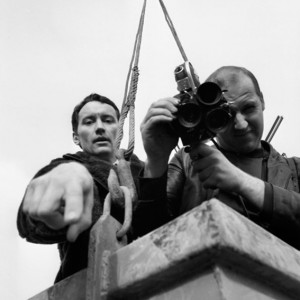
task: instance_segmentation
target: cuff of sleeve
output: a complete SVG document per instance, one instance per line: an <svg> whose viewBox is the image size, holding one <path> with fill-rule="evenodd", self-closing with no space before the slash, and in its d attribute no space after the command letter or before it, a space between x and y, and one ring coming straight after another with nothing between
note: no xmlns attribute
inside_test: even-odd
<svg viewBox="0 0 300 300"><path fill-rule="evenodd" d="M273 188L272 184L265 182L265 193L263 206L262 210L260 214L260 219L264 221L263 222L265 226L269 226L270 223L273 215L273 209L274 205L273 200Z"/></svg>
<svg viewBox="0 0 300 300"><path fill-rule="evenodd" d="M256 223L260 224L262 227L267 228L269 227L273 216L273 209L274 205L273 196L273 188L272 184L265 182L265 190L263 206L260 212L255 212L248 209L248 211L250 215L250 219L251 219Z"/></svg>

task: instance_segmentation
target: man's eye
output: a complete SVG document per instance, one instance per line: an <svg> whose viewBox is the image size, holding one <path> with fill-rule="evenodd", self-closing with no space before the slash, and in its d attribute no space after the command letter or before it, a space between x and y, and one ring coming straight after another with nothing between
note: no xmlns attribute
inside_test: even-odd
<svg viewBox="0 0 300 300"><path fill-rule="evenodd" d="M84 126L85 125L89 125L93 123L94 122L90 119L87 119L83 121Z"/></svg>
<svg viewBox="0 0 300 300"><path fill-rule="evenodd" d="M248 113L249 113L253 112L256 108L256 106L254 105L250 105L245 107L244 106L243 112Z"/></svg>
<svg viewBox="0 0 300 300"><path fill-rule="evenodd" d="M106 118L105 117L104 122L109 123L109 124L114 122L114 119L109 117L110 118Z"/></svg>

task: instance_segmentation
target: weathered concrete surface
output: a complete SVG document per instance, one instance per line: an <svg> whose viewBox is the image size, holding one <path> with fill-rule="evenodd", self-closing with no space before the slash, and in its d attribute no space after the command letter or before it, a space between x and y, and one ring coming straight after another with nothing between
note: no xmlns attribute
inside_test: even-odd
<svg viewBox="0 0 300 300"><path fill-rule="evenodd" d="M280 300L300 299L300 253L214 198L169 223L128 245L124 247L125 241L117 241L114 235L121 225L110 216L106 217L92 229L88 269L81 271L30 299L33 300L52 300L65 299L79 300L130 299L171 300L175 299L192 300L250 300L254 299L267 300L275 299Z"/></svg>
<svg viewBox="0 0 300 300"><path fill-rule="evenodd" d="M29 299L30 300L85 300L86 286L86 269L79 272L54 285L48 289L40 293Z"/></svg>
<svg viewBox="0 0 300 300"><path fill-rule="evenodd" d="M220 265L219 269L230 270L231 274L240 274L255 286L264 288L262 294L266 294L268 298L257 298L261 299L300 299L300 255L298 251L283 242L217 200L213 199L178 218L112 254L110 260L111 277L108 298L115 299L148 299L153 295L161 293L198 277ZM156 299L170 299L168 298L152 298ZM233 298L219 298L223 299L235 299ZM270 296L274 290L274 295ZM199 281L196 285L200 285Z"/></svg>
<svg viewBox="0 0 300 300"><path fill-rule="evenodd" d="M121 228L121 224L114 218L108 214L101 215L101 217L93 227L90 234L87 275L86 288L86 300L100 299L100 297L105 300L109 284L109 258L111 254L127 244L127 240L126 236L119 240L117 240L116 235L117 231Z"/></svg>
<svg viewBox="0 0 300 300"><path fill-rule="evenodd" d="M187 300L250 300L256 299L263 300L291 300L292 298L263 284L263 283L252 278L248 278L239 273L234 270L227 269L223 267L215 267L205 272L199 272L198 276L186 282L182 282L176 286L162 292L152 297L148 298L148 300L172 300L176 299Z"/></svg>
<svg viewBox="0 0 300 300"><path fill-rule="evenodd" d="M100 299L101 293L105 293L101 299L105 299L109 283L108 280L108 259L111 254L127 244L127 240L125 236L121 240L117 240L116 236L116 232L121 228L121 224L115 219L109 215L105 214L99 219L93 227L90 234L89 254L88 261L88 268L81 271L63 280L44 291L29 299L32 300L89 300Z"/></svg>

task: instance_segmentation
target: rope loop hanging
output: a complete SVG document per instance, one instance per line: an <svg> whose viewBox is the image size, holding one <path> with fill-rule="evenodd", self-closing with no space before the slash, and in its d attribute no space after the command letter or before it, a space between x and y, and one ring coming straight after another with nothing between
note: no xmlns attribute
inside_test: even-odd
<svg viewBox="0 0 300 300"><path fill-rule="evenodd" d="M141 46L142 36L145 14L146 4L147 0L144 0L144 3L140 18L139 25L134 46L133 54L131 60L126 82L124 96L122 105L120 118L118 130L116 139L116 143L117 149L119 149L123 136L123 129L124 123L129 111L129 138L127 150L125 151L124 156L128 161L133 153L134 147L135 121L134 108L137 89L139 74L138 64L139 60L139 55Z"/></svg>
<svg viewBox="0 0 300 300"><path fill-rule="evenodd" d="M110 208L112 203L124 209L124 221L122 227L117 233L117 238L122 238L127 233L131 226L132 218L132 211L135 207L137 203L137 193L130 167L129 161L134 149L135 118L134 113L135 103L139 74L138 63L142 37L146 5L146 0L144 0L144 3L140 19L132 56L126 82L124 96L120 116L119 124L116 139L116 154L117 162L111 169L108 178L108 193L104 203L104 209L103 214L110 214ZM123 127L128 113L129 111L129 138L127 151L119 148L123 137Z"/></svg>
<svg viewBox="0 0 300 300"><path fill-rule="evenodd" d="M135 119L134 112L139 74L138 64L142 38L142 34L144 23L146 4L147 0L144 0L144 3L140 19L132 56L126 82L124 96L121 111L119 125L116 140L116 148L118 149L116 155L118 161L117 165L111 168L108 180L109 194L108 194L105 202L104 213L110 213L110 201L114 202L118 205L124 206L125 210L124 222L122 227L117 234L117 238L121 238L128 231L131 225L132 217L132 210L135 206L137 202L137 194L136 189L130 168L129 160L133 152L134 148ZM188 61L187 57L184 51L169 15L162 0L159 0L169 26L178 46L184 60L184 61ZM129 111L129 138L127 151L119 148L123 137L123 127Z"/></svg>
<svg viewBox="0 0 300 300"><path fill-rule="evenodd" d="M125 160L124 155L125 150L121 149L117 152L118 163L112 166L108 178L108 186L109 192L105 200L104 205L103 214L109 214L110 210L111 202L117 206L124 209L124 220L123 224L121 228L117 233L117 238L121 238L127 233L130 228L132 220L132 210L136 207L137 203L137 193L134 181L132 176L129 162Z"/></svg>

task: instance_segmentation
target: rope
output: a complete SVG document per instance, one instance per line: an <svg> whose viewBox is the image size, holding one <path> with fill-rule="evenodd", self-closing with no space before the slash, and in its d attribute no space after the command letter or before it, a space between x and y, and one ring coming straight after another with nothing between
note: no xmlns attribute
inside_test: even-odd
<svg viewBox="0 0 300 300"><path fill-rule="evenodd" d="M131 60L126 82L124 96L121 110L121 114L119 124L116 140L116 146L119 150L121 142L123 138L123 129L126 117L129 111L129 138L127 150L125 150L124 155L125 159L129 160L133 152L134 148L135 124L135 120L134 109L139 73L138 64L141 45L143 28L144 24L146 4L147 0L144 0L144 2L140 18L138 30L136 36L133 53ZM186 55L170 17L164 4L162 0L159 0L161 6L165 16L166 21L170 28L174 38L180 51L184 61L189 61Z"/></svg>
<svg viewBox="0 0 300 300"><path fill-rule="evenodd" d="M122 227L117 233L117 238L120 239L127 233L130 228L132 220L132 211L137 203L137 192L131 172L129 160L133 152L134 148L135 122L134 107L137 90L138 79L139 75L138 65L144 21L146 5L146 0L145 0L140 18L139 25L134 46L134 48L126 81L124 96L121 111L116 140L116 156L118 163L111 168L108 178L108 188L109 192L105 198L103 214L110 214L111 202L120 207L125 209L124 221ZM128 111L130 115L129 122L129 141L127 150L120 149L120 145L123 137L123 128Z"/></svg>
<svg viewBox="0 0 300 300"><path fill-rule="evenodd" d="M133 178L131 173L130 166L128 161L133 153L134 147L135 121L134 110L139 74L138 64L142 38L142 34L144 22L146 5L147 0L144 0L144 3L140 18L139 25L135 41L134 48L126 81L123 101L121 111L118 130L116 140L116 146L118 150L116 156L118 160L118 164L110 170L108 181L109 192L104 203L104 214L110 214L111 201L117 205L120 206L124 205L125 211L124 222L121 229L117 232L117 238L120 238L124 236L130 228L132 219L132 209L136 206L137 200L137 193ZM173 35L181 53L184 61L188 61L184 51L174 27L162 0L159 0L163 10L165 17ZM129 111L129 138L127 151L119 148L123 137L123 127L128 113Z"/></svg>
<svg viewBox="0 0 300 300"><path fill-rule="evenodd" d="M134 108L135 100L137 91L137 87L139 74L138 64L142 38L142 34L144 22L146 5L147 0L144 0L144 3L140 19L133 52L127 77L124 96L121 110L121 114L119 124L116 140L117 149L119 149L123 136L123 129L124 123L129 111L129 138L127 150L125 151L124 156L128 161L133 152L134 148L135 121ZM129 80L130 82L130 88L128 93Z"/></svg>
<svg viewBox="0 0 300 300"><path fill-rule="evenodd" d="M170 18L166 8L162 0L159 0L161 6L165 16L165 18L170 28L174 38L180 51L182 56L184 60L184 61L188 61L188 59L183 48L176 31L172 22L171 18Z"/></svg>

